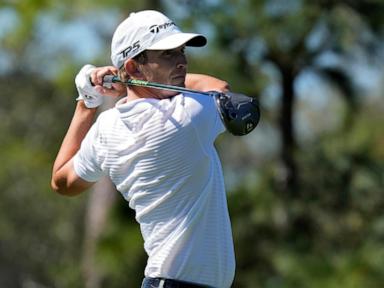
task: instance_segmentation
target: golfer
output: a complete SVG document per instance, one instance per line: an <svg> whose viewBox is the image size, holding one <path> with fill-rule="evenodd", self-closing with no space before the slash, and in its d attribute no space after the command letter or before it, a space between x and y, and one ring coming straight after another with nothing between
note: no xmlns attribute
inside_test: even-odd
<svg viewBox="0 0 384 288"><path fill-rule="evenodd" d="M110 88L102 87L103 75L117 73L121 79L138 79L207 91L211 90L224 91L228 88L224 81L208 76L187 73L185 46L205 46L206 38L200 34L182 33L173 21L157 11L143 11L132 13L118 26L113 36L111 47L111 56L113 67L96 68L90 65L84 66L76 77L76 83L79 93L77 106L71 123L54 164L51 185L54 190L63 195L77 195L90 187L104 175L108 175L135 213L140 226L148 258L142 287L204 287L229 288L234 278L235 262L232 235L221 164L214 145L215 139L225 130L213 98L206 95L171 92L144 87L124 86L126 97L119 100L113 108L103 112L94 120L97 108L106 96L122 94L121 84L115 84Z"/></svg>

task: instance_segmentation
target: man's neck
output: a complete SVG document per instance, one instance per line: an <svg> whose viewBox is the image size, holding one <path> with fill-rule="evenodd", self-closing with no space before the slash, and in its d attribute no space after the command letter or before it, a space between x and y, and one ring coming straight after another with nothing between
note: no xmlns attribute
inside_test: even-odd
<svg viewBox="0 0 384 288"><path fill-rule="evenodd" d="M129 86L131 87L127 87L127 101L130 101L142 98L146 98L161 99L169 98L174 96L178 94L176 93L157 89L142 87L135 87Z"/></svg>

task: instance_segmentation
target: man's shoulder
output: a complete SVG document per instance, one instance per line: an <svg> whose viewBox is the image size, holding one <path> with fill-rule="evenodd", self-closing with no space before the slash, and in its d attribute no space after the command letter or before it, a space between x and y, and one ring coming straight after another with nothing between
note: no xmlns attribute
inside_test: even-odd
<svg viewBox="0 0 384 288"><path fill-rule="evenodd" d="M103 111L99 114L98 119L102 119L115 118L117 115L117 111L115 107L114 107Z"/></svg>
<svg viewBox="0 0 384 288"><path fill-rule="evenodd" d="M204 110L208 110L208 111L215 107L214 100L212 96L206 94L192 93L187 93L189 94L184 94L186 100L187 105L198 108L199 107Z"/></svg>
<svg viewBox="0 0 384 288"><path fill-rule="evenodd" d="M99 127L99 128L104 127L110 127L112 123L116 122L116 119L118 119L118 113L116 109L115 108L111 108L101 112L98 116L96 122Z"/></svg>

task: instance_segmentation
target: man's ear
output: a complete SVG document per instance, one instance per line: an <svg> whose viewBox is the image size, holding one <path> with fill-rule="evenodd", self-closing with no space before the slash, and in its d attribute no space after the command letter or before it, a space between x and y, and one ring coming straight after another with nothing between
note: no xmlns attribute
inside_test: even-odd
<svg viewBox="0 0 384 288"><path fill-rule="evenodd" d="M137 62L132 59L129 59L124 63L125 69L130 78L137 79L143 78L143 74L141 73L140 68Z"/></svg>

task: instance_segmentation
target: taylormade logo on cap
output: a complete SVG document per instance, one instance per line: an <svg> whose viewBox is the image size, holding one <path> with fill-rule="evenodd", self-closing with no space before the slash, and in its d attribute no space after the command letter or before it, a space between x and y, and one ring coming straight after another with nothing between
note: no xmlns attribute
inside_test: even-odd
<svg viewBox="0 0 384 288"><path fill-rule="evenodd" d="M173 22L169 22L165 23L161 25L152 25L149 29L151 33L159 33L161 29L165 29L169 27L169 26L173 26L174 24L176 27L175 23Z"/></svg>
<svg viewBox="0 0 384 288"><path fill-rule="evenodd" d="M140 11L142 12L132 13L118 26L113 36L111 46L111 59L114 66L120 68L127 59L134 57L145 50L163 50L174 49L183 45L199 47L205 45L207 41L205 37L199 34L181 32L174 22L160 12L152 10Z"/></svg>

